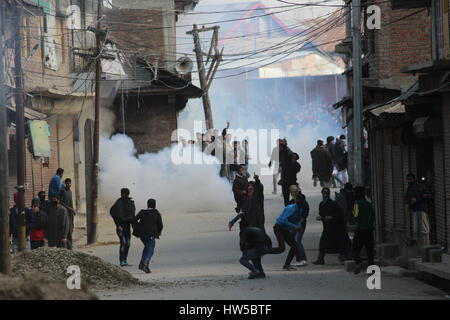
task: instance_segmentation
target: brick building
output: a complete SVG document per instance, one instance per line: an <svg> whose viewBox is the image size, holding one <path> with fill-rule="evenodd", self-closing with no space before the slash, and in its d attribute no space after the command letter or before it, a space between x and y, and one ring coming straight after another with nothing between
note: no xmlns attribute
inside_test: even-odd
<svg viewBox="0 0 450 320"><path fill-rule="evenodd" d="M196 3L195 1L177 1L119 1L115 2L115 8L105 11L108 30L108 38L121 52L121 62L126 75L121 81L119 89L113 102L113 109L116 119L112 133L125 133L132 138L138 153L156 152L172 144L172 134L177 128L178 113L186 106L188 99L202 97L203 91L182 78L175 72L176 58L175 25L178 14L183 12L185 7Z"/></svg>
<svg viewBox="0 0 450 320"><path fill-rule="evenodd" d="M73 48L89 47L93 44L94 36L84 30L90 24L97 2L93 0L82 1L22 0L20 33L23 81L23 86L25 93L26 140L25 179L25 206L29 205L32 199L41 190L48 191L49 182L59 166L65 169L65 176L72 179L75 192L75 200L78 210L83 210L84 192L78 187L83 183L84 167L80 161L76 161L77 144L85 138L78 134L79 123L93 118L92 106L93 100L92 81L85 81L86 88L83 92L74 86L74 80L88 65L81 66ZM6 57L7 75L8 106L9 110L10 138L9 160L10 166L10 192L15 192L14 188L17 184L15 120L15 102L13 94L15 83L13 76L14 64L14 47L10 46ZM34 139L30 127L33 122L39 121L48 128L48 136L45 142L50 146L46 154L35 152L42 142ZM79 27L69 28L67 10L70 4L76 4L84 10L79 10ZM7 25L6 41L14 41L16 21ZM11 20L16 19L11 7L7 1L6 9Z"/></svg>
<svg viewBox="0 0 450 320"><path fill-rule="evenodd" d="M448 191L450 187L450 138L448 129L450 109L446 73L449 69L449 20L448 7L449 1L445 0L424 1L420 0L408 1L394 0L388 1L365 1L364 13L367 5L376 4L381 8L381 30L369 30L365 26L363 32L363 80L364 126L368 133L368 142L366 175L377 218L377 241L382 257L404 256L408 257L416 255L419 249L413 239L413 226L411 215L405 202L405 193L407 188L406 175L411 172L432 191L433 197L427 204L431 230L430 237L431 243L439 246L448 252L450 241L450 200ZM346 118L346 125L351 124L352 114L352 91L335 107L341 107ZM351 39L347 39L337 49L351 53ZM351 66L347 72L349 82L353 81ZM395 249L389 251L383 248Z"/></svg>
<svg viewBox="0 0 450 320"><path fill-rule="evenodd" d="M92 50L95 46L95 33L87 31L89 26L96 27L97 0L22 0L20 32L22 67L24 77L26 132L25 205L29 206L32 199L42 190L48 192L49 181L59 167L65 169L64 178L71 178L76 209L89 220L89 213L92 206L90 194L93 176L94 80L95 63L92 57ZM119 23L104 24L108 31L108 44L116 43L109 54L114 54L121 45L121 50L132 63L127 70L128 81L123 81L121 88L126 89L127 101L126 128L141 127L143 132L136 130L129 133L136 142L140 152L157 151L170 144L171 133L177 126L177 114L185 105L189 97L201 97L202 91L174 75L176 15L194 5L196 1L176 0L170 1L141 1L148 9L139 10L134 7L139 1L126 1L128 13L110 17L109 22L125 20L124 27L135 29L136 23L142 23L140 32L122 31ZM5 1L7 16L13 23L6 23L5 42L10 44L5 51L8 103L10 183L11 200L17 184L14 82L14 45L15 25L13 7L17 2ZM102 75L102 106L110 105L118 89L116 76L105 69ZM122 132L120 108L116 110L118 118L116 132ZM40 132L33 131L33 124L39 124ZM135 76L136 66L144 77ZM139 34L140 38L132 39L131 34ZM152 107L138 110L142 104ZM106 9L107 17L113 12ZM40 152L44 144L46 152ZM116 102L123 96L121 91ZM136 19L129 15L136 14Z"/></svg>

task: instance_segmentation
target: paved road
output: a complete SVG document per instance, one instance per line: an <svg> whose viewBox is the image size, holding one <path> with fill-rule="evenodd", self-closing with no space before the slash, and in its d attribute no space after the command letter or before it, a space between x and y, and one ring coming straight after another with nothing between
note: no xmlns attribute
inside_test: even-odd
<svg viewBox="0 0 450 320"><path fill-rule="evenodd" d="M134 265L126 269L136 277L151 284L150 287L98 292L101 299L302 299L440 299L445 295L442 291L411 278L401 278L382 274L381 290L368 290L366 286L366 274L355 275L345 272L336 255L326 256L326 266L315 266L310 264L295 271L283 271L282 266L287 252L280 255L269 255L263 258L263 262L267 275L267 279L247 280L247 271L238 262L240 255L238 233L238 227L230 233L227 229L227 222L234 216L231 212L214 212L169 214L163 216L165 227L161 239L157 242L155 255L152 260L151 267L152 273L147 275L137 269L142 249L140 241L133 237L128 261ZM304 190L311 207L310 217L304 239L308 258L311 262L316 259L319 240L322 228L321 223L315 221L320 195L319 190ZM278 195L266 194L265 208L266 214L266 228L274 243L276 243L272 228L275 219L282 207L282 198ZM111 245L80 249L113 263L118 263L118 245Z"/></svg>

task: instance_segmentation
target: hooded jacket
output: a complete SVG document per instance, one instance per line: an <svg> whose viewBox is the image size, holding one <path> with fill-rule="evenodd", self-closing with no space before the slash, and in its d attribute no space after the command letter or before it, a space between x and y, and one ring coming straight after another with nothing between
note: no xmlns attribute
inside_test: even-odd
<svg viewBox="0 0 450 320"><path fill-rule="evenodd" d="M134 230L138 232L138 233L141 238L145 238L150 236L154 237L159 238L163 229L163 224L160 212L156 209L144 209L139 212L133 220Z"/></svg>
<svg viewBox="0 0 450 320"><path fill-rule="evenodd" d="M135 212L136 210L134 202L130 197L125 198L121 197L113 205L110 210L110 214L115 222L116 226L125 226L130 224L133 220L135 216Z"/></svg>

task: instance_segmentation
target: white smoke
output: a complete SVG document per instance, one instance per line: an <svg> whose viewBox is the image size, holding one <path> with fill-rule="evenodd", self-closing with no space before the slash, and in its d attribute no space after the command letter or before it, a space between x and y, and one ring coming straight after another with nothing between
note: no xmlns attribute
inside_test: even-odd
<svg viewBox="0 0 450 320"><path fill-rule="evenodd" d="M166 148L157 153L147 153L136 157L134 145L132 139L125 135L119 134L111 137L110 139L103 137L101 141L102 154L100 161L100 196L104 206L108 209L120 195L120 188L130 188L131 196L135 201L137 208L146 208L146 203L149 198L156 199L158 209L171 213L179 213L209 211L222 211L232 209L234 204L230 185L226 180L219 177L219 165L174 164L171 158L172 152L172 147ZM194 153L202 153L195 148Z"/></svg>

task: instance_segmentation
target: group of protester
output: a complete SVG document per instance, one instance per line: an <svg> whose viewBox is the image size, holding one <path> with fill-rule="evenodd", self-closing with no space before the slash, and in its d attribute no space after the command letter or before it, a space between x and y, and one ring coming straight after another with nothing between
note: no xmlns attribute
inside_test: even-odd
<svg viewBox="0 0 450 320"><path fill-rule="evenodd" d="M45 246L46 239L48 247L54 247L72 249L72 235L74 228L74 217L76 213L73 203L71 187L72 182L70 178L64 179L64 185L62 182L64 170L60 167L50 181L47 200L45 191L40 191L37 198L33 198L31 202L31 207L25 209L25 219L26 249L31 250ZM19 252L20 227L21 229L20 214L18 207L18 201L19 193L15 192L13 197L14 201L14 205L10 210L10 235L12 244L11 249L13 253Z"/></svg>
<svg viewBox="0 0 450 320"><path fill-rule="evenodd" d="M221 177L225 177L232 183L236 175L237 175L238 167L243 166L248 170L250 157L249 152L249 143L247 139L240 140L233 140L232 135L228 133L231 122L227 121L227 126L221 132L217 129L208 129L205 133L197 132L196 135L196 140L191 140L187 141L183 139L180 141L184 147L190 146L198 148L199 150L208 155L215 156L221 165L220 174Z"/></svg>
<svg viewBox="0 0 450 320"><path fill-rule="evenodd" d="M290 150L285 139L280 139L277 146L273 151L269 167L277 162L277 169L273 177L275 194L277 184L282 185L284 207L275 221L273 229L278 244L274 248L265 229L264 200L264 188L257 174L253 174L254 181L248 181L245 167L239 165L237 174L233 182L233 190L236 203L235 210L237 214L228 224L229 231L239 220L240 234L240 248L243 254L239 262L250 270L249 279L264 278L265 274L262 266L261 259L265 254L280 254L286 250L286 243L290 248L283 266L283 270L293 270L297 267L307 265L307 258L302 241L310 209L309 205L297 181L297 175L301 168L298 155ZM374 264L373 239L374 212L372 207L365 197L365 189L361 187L354 187L346 181L343 189L336 196L336 200L332 200L330 187L324 185L322 192L322 201L319 206L319 214L316 219L323 222L323 231L319 245L319 255L314 264L320 265L325 263L325 254L338 253L340 261L353 258L357 264L355 273L359 273L363 267L360 252L363 246L366 250L369 265ZM356 228L353 243L350 239L347 228L348 224L355 224ZM331 165L333 164L329 151L322 146L319 152L326 153ZM331 185L331 171L327 180L319 176L324 183ZM339 144L344 146L345 137L341 136ZM281 180L277 183L278 175L281 175ZM291 263L295 257L297 263Z"/></svg>
<svg viewBox="0 0 450 320"><path fill-rule="evenodd" d="M313 177L314 185L316 187L319 181L321 187L335 188L344 186L348 181L348 174L347 170L348 166L348 153L346 149L346 139L345 135L341 135L337 140L332 136L328 136L325 145L323 140L319 139L315 148L311 152Z"/></svg>

